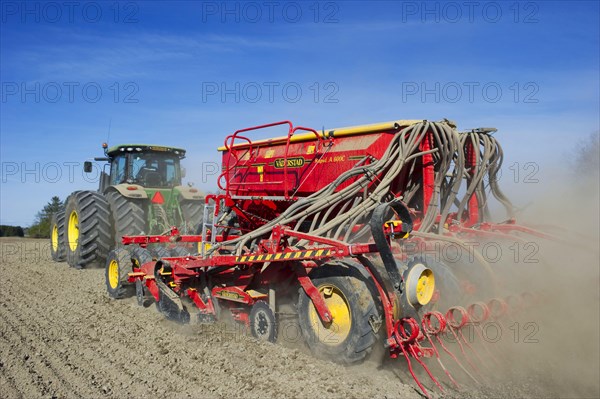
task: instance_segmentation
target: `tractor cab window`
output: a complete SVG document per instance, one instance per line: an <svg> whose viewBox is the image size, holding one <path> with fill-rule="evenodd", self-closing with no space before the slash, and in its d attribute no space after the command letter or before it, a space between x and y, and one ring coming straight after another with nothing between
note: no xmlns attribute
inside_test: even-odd
<svg viewBox="0 0 600 399"><path fill-rule="evenodd" d="M132 154L131 168L133 181L145 187L171 187L181 184L181 179L179 171L179 159L166 154L148 153L143 154Z"/></svg>
<svg viewBox="0 0 600 399"><path fill-rule="evenodd" d="M127 164L125 155L114 157L111 163L110 177L111 185L115 185L120 184L125 182L126 178L126 168Z"/></svg>

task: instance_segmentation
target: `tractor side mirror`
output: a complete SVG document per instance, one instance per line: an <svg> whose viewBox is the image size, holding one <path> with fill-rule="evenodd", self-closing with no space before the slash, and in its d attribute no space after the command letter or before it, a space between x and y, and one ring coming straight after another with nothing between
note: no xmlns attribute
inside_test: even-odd
<svg viewBox="0 0 600 399"><path fill-rule="evenodd" d="M181 177L184 178L186 177L186 168L183 168L182 166L181 171Z"/></svg>
<svg viewBox="0 0 600 399"><path fill-rule="evenodd" d="M83 168L85 173L89 173L92 172L92 162L90 161L85 161L84 164L84 168Z"/></svg>

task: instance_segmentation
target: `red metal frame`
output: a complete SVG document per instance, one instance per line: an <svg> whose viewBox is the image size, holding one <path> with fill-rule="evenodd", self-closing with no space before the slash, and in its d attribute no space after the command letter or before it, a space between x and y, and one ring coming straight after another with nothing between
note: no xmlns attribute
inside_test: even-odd
<svg viewBox="0 0 600 399"><path fill-rule="evenodd" d="M240 216L241 231L253 230L280 214L296 200L320 190L368 155L377 158L385 152L396 131L371 132L349 137L324 137L314 129L293 126L290 121L282 121L238 130L224 139L223 169L217 183L225 194L206 196L206 204L215 203L214 215L218 215L222 202ZM297 231L291 226L274 226L270 239L263 240L254 252L239 254L227 254L216 251L208 256L167 257L160 260L171 271L166 273L173 291L183 297L188 297L203 314L216 315L214 300L224 301L236 320L249 324L249 308L259 299L268 298L266 293L248 293L254 282L264 288L274 284L284 285L294 280L310 298L321 320L325 323L332 322L332 316L323 297L312 282L309 273L311 268L317 267L329 260L377 254L379 248L373 243L351 244ZM469 349L481 366L483 362L473 347L464 338L462 331L475 317L475 309L484 310L481 319L500 317L507 313L506 301L495 299L486 304L472 304L468 309L453 307L445 315L439 312L428 312L420 322L410 317L395 318L394 309L399 302L398 293L389 290L377 271L372 269L367 262L361 262L374 283L383 308L387 347L392 357L403 356L414 379L426 396L427 392L413 371L411 358L420 364L438 388L444 390L421 359L425 357L435 357L454 386L459 386L443 363L440 354L448 354L473 381L480 371L465 349ZM482 223L477 199L474 193L469 199L466 215L452 214L443 222L439 214L436 222L448 224L448 235L471 235L482 238L513 238L510 233L519 232L550 239L555 237L517 224L512 220L502 224ZM436 145L432 132L425 132L418 146L420 152L426 152L414 163L413 176L403 171L392 195L401 197L408 178L422 181L422 195L412 212L416 230L420 224L420 219L427 211L434 193L436 172L432 152ZM124 237L122 243L144 246L151 244L202 242L202 236L180 235L176 228L172 228L168 235ZM154 276L157 265L154 261L143 265L128 276L130 282L141 281L152 296L159 301L159 289ZM254 142L241 133L285 125L289 126L286 139L275 143L267 141ZM455 336L464 360L472 369L470 373L440 339L445 331ZM474 178L478 151L468 140L465 144L465 165L470 175L468 183ZM407 239L398 221L389 221L382 226L387 237ZM304 240L309 244L301 249L285 247L288 238ZM314 133L315 139L292 141L293 134L300 131ZM212 284L208 288L210 295L198 288L209 273ZM395 257L405 259L408 254L396 248ZM222 234L214 236L216 242L227 241L227 237ZM416 238L414 242L429 244L427 239ZM288 180L293 174L297 180L295 186ZM301 158L302 162L295 164L290 160ZM462 318L457 320L456 311Z"/></svg>
<svg viewBox="0 0 600 399"><path fill-rule="evenodd" d="M301 131L313 133L315 136L317 144L313 154L317 154L321 148L320 142L322 139L318 132L314 129L300 126L294 127L290 121L281 121L277 122L241 129L226 137L224 144L226 157L224 155L224 170L217 180L219 188L225 191L225 196L239 195L241 190L246 192L247 188L241 188L244 186L256 185L257 182L233 181L232 177L236 176L236 169L247 169L252 167L251 161L256 160L258 156L253 151L255 145L249 138L238 135L241 133L285 125L289 125L283 156L283 179L279 181L261 181L261 185L282 185L283 191L283 197L287 200L292 199L289 194L289 181L288 177L290 145L292 137L296 132ZM234 142L238 139L246 141L247 145L242 147ZM248 154L247 160L241 165L241 160ZM220 182L223 177L225 180L225 187ZM231 163L231 158L235 159L232 166ZM239 156L242 151L243 155Z"/></svg>

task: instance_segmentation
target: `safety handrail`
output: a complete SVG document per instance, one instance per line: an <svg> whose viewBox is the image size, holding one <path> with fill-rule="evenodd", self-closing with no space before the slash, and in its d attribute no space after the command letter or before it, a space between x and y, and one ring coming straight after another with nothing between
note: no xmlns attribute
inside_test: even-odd
<svg viewBox="0 0 600 399"><path fill-rule="evenodd" d="M320 141L321 137L317 131L311 128L301 127L303 126L299 126L289 130L291 131L288 134L284 156L284 197L286 200L290 200L288 185L287 173L288 169L288 164L289 146L291 141L291 137L298 131L304 131L314 133L317 139L317 147L315 150L315 154L317 154L320 148Z"/></svg>
<svg viewBox="0 0 600 399"><path fill-rule="evenodd" d="M224 143L226 151L236 159L234 163L231 167L228 158L226 162L225 169L217 179L217 184L220 189L225 191L228 196L230 190L229 175L230 171L237 167L240 161L235 151L232 151L235 144L235 139L241 139L247 141L249 145L248 151L249 159L252 154L252 141L248 138L238 134L250 131L282 125L289 125L288 135L293 129L293 124L289 121L286 120L272 123L255 126L237 130L233 134L226 137ZM221 184L221 180L224 176L225 180L225 188Z"/></svg>
<svg viewBox="0 0 600 399"><path fill-rule="evenodd" d="M227 163L225 169L217 179L217 183L218 187L222 190L226 190L227 194L229 194L229 183L228 179L229 173L232 169L236 168L240 160L238 157L236 152L230 151L233 148L234 142L236 138L246 140L249 145L248 153L252 155L252 142L249 138L242 136L237 136L239 130L232 135L227 136L224 141L224 145L227 151L235 158L235 162L233 166L229 167L229 159L227 159ZM221 180L225 176L226 184L226 188L222 187ZM231 144L228 144L228 141L231 141Z"/></svg>
<svg viewBox="0 0 600 399"><path fill-rule="evenodd" d="M300 126L294 127L291 121L287 120L240 129L225 138L224 143L225 149L234 159L233 165L229 164L231 159L227 158L224 170L216 181L219 188L225 191L227 195L230 195L230 172L240 164L241 160L234 148L236 140L245 140L248 144L247 152L249 155L247 162L251 160L253 152L253 142L247 137L240 135L242 133L276 126L285 125L289 125L284 155L284 164L283 169L284 173L283 180L284 197L286 200L290 199L289 193L288 180L288 166L289 150L292 136L298 131L313 133L317 139L317 146L315 150L315 155L319 152L321 147L320 142L324 139L315 129ZM221 178L225 178L225 188L221 183ZM242 185L242 183L236 183L236 185Z"/></svg>

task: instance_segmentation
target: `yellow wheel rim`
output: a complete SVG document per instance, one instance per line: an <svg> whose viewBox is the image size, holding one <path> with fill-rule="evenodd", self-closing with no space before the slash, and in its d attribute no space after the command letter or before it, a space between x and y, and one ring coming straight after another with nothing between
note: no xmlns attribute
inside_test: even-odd
<svg viewBox="0 0 600 399"><path fill-rule="evenodd" d="M79 236L79 231L78 214L74 209L69 216L68 227L68 240L70 249L74 252L77 249Z"/></svg>
<svg viewBox="0 0 600 399"><path fill-rule="evenodd" d="M116 289L118 287L119 279L119 266L117 260L112 259L114 260L111 260L108 266L108 276L109 284L111 288Z"/></svg>
<svg viewBox="0 0 600 399"><path fill-rule="evenodd" d="M55 223L52 228L51 239L52 248L54 252L57 252L58 250L58 227Z"/></svg>
<svg viewBox="0 0 600 399"><path fill-rule="evenodd" d="M429 269L425 269L421 274L417 282L416 290L416 294L419 304L424 305L428 304L431 300L433 296L435 288L435 280L433 272Z"/></svg>
<svg viewBox="0 0 600 399"><path fill-rule="evenodd" d="M319 291L322 295L333 319L331 323L323 324L312 302L309 305L309 319L313 330L319 342L326 345L335 346L341 344L349 336L352 323L351 310L348 302L345 296L340 289L333 285L326 284L318 287Z"/></svg>

